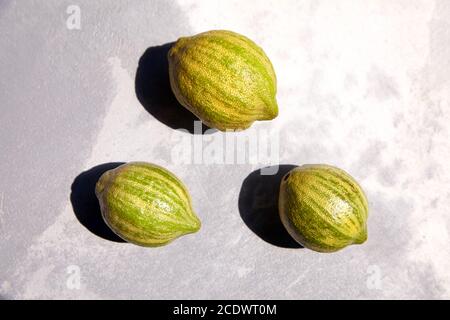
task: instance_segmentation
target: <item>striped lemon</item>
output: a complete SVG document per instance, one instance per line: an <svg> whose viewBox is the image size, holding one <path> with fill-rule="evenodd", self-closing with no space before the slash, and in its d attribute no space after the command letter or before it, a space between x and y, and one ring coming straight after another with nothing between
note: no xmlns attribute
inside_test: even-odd
<svg viewBox="0 0 450 320"><path fill-rule="evenodd" d="M190 37L183 37L177 40L168 53L170 83L177 100L184 106L210 127L223 131L230 130L242 130L251 126L254 121L274 119L278 114L278 108L276 98L276 76L272 64L262 49L249 39L244 36L230 31L216 30L206 32Z"/></svg>
<svg viewBox="0 0 450 320"><path fill-rule="evenodd" d="M329 165L306 165L292 169L283 177L280 188L279 201L279 211L282 223L293 238L303 246L319 252L334 252L352 244L363 244L367 238L367 231L368 203L364 192L355 180L343 170Z"/></svg>
<svg viewBox="0 0 450 320"><path fill-rule="evenodd" d="M119 236L128 242L143 246L153 247L167 244L180 236L198 231L201 225L200 221L193 211L190 196L185 186L174 174L159 166L143 162L130 162L104 173L97 182L95 192L100 204L102 216L107 225Z"/></svg>

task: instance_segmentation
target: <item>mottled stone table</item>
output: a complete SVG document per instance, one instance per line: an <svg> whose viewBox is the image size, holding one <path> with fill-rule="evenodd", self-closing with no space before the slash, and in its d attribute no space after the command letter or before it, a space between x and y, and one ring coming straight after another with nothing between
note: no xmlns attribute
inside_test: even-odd
<svg viewBox="0 0 450 320"><path fill-rule="evenodd" d="M192 0L112 1L6 1L0 2L0 178L0 296L4 298L145 298L275 298L279 299L330 298L450 298L449 206L450 202L449 140L450 106L450 2L445 0L401 1L196 1ZM275 121L256 123L248 132L259 137L269 135L276 149L271 158L246 159L243 163L221 163L219 158L206 157L198 162L189 150L197 142L203 143L202 153L212 143L220 144L225 134L218 132L196 135L191 132L193 117L177 104L167 86L165 51L178 37L218 28L238 31L257 41L272 59L278 78L279 117ZM166 166L186 182L203 225L200 233L187 236L164 248L146 249L121 242L102 224L92 189L97 177L107 169L131 160L149 161ZM295 246L276 220L276 190L281 174L296 164L327 163L344 168L359 180L370 200L369 239L364 245L350 247L335 254L320 254ZM262 177L257 169L282 163L277 175Z"/></svg>

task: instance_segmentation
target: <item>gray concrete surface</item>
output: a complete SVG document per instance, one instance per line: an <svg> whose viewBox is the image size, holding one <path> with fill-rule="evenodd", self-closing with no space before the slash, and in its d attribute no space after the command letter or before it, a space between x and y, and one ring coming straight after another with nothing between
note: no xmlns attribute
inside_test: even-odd
<svg viewBox="0 0 450 320"><path fill-rule="evenodd" d="M450 42L450 3L446 1L301 1L133 1L5 1L0 1L0 243L0 297L8 299L197 298L356 299L450 298L449 204ZM212 144L220 145L216 151L235 152L220 146L224 133L198 135L173 129L179 127L190 129L193 118L176 104L167 87L162 46L184 36L219 27L244 33L263 47L272 60L278 76L279 117L273 121L255 124L248 132L259 138L268 133L275 147L272 159L247 159L246 163L220 164L207 154ZM97 176L114 162L142 160L166 166L186 182L203 225L199 233L181 238L165 248L148 249L121 242L102 225L91 189ZM369 240L362 246L353 246L334 254L320 254L296 247L281 228L274 214L278 179L292 164L327 163L339 166L358 178L370 201ZM80 7L80 30L67 28L68 6ZM279 163L283 165L276 176L261 176L257 169ZM202 141L204 160L195 164L195 155L188 152Z"/></svg>

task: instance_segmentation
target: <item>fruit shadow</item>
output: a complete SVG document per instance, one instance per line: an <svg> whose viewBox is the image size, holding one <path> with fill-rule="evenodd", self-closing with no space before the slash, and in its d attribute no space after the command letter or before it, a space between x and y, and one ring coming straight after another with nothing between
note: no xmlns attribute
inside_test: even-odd
<svg viewBox="0 0 450 320"><path fill-rule="evenodd" d="M280 165L263 168L265 174L261 174L261 169L256 170L246 177L242 185L239 196L239 207L240 215L245 224L257 235L266 242L279 247L290 248L304 248L294 240L285 229L278 214L278 200L281 180L286 173L297 166L291 165Z"/></svg>
<svg viewBox="0 0 450 320"><path fill-rule="evenodd" d="M111 162L98 165L88 170L83 172L77 176L72 184L70 198L75 215L81 224L94 234L104 239L116 242L126 242L118 236L107 226L102 217L98 200L95 194L95 187L96 183L102 174L107 171L115 168L125 163L122 162Z"/></svg>
<svg viewBox="0 0 450 320"><path fill-rule="evenodd" d="M149 47L140 58L135 80L135 92L138 99L145 110L155 117L159 121L173 129L184 129L193 134L209 134L218 130L212 130L202 123L201 132L194 130L194 121L200 121L197 117L178 102L171 89L169 77L169 71L167 54L174 42L164 44L164 45Z"/></svg>

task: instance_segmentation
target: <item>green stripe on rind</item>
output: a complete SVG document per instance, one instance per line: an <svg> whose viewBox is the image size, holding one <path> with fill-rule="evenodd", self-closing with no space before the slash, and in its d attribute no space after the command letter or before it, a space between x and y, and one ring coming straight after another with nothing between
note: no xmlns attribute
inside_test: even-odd
<svg viewBox="0 0 450 320"><path fill-rule="evenodd" d="M267 105L273 103L273 95L263 90L259 90L257 81L241 83L242 77L235 72L235 70L230 71L226 60L229 56L224 53L219 56L215 55L215 51L211 52L212 47L205 50L200 46L195 48L195 54L186 56L184 63L180 64L179 68L184 70L186 74L195 73L195 81L200 83L203 88L210 87L217 96L221 97L221 101L227 104L226 108L232 108L246 115L253 116L255 120L264 115L263 110L256 108L255 104L258 100ZM228 77L212 78L210 74L224 74L225 72L229 75ZM245 71L247 66L243 66L240 69L241 72ZM222 69L215 67L215 64L220 64ZM252 73L252 76L258 76L258 73ZM208 65L205 64L206 59L209 61ZM209 72L205 74L205 68ZM253 86L251 92L249 86ZM267 96L261 96L262 93ZM202 95L205 93L203 89ZM242 107L244 104L245 108Z"/></svg>
<svg viewBox="0 0 450 320"><path fill-rule="evenodd" d="M320 180L324 178L319 175L313 175L317 179L315 182L316 185L312 186L312 188L316 188L318 193L322 194L323 197L327 197L329 198L333 197L339 199L348 205L355 212L360 212L366 209L358 205L353 202L353 197L347 195L342 191L342 187L322 182L328 180ZM358 213L352 216L357 219L358 224L362 226L364 223L363 219Z"/></svg>
<svg viewBox="0 0 450 320"><path fill-rule="evenodd" d="M223 49L232 51L242 58L245 63L254 68L257 73L259 74L267 81L266 85L268 90L272 95L276 95L276 78L271 74L269 70L272 70L271 65L266 63L262 60L255 57L250 54L251 52L246 50L245 48L239 46L234 43L229 41L231 39L225 39L216 43L223 47Z"/></svg>
<svg viewBox="0 0 450 320"><path fill-rule="evenodd" d="M319 174L326 179L332 179L334 184L339 185L343 190L343 191L359 200L360 204L365 210L366 218L367 214L368 204L367 199L361 187L348 173L341 169L328 165L321 164L319 165L305 165L301 167L305 173L308 172Z"/></svg>
<svg viewBox="0 0 450 320"><path fill-rule="evenodd" d="M260 61L264 62L265 63L270 75L274 82L274 86L276 90L276 75L272 64L270 60L265 53L262 48L258 46L258 45L248 38L244 36L230 31L224 30L218 30L217 32L230 35L229 39L233 39L231 40L236 41L242 46L249 46L250 49L252 49L255 54L259 55ZM252 52L252 50L249 50L249 52Z"/></svg>
<svg viewBox="0 0 450 320"><path fill-rule="evenodd" d="M221 86L216 86L205 78L198 72L194 81L205 80L205 84L201 85L193 83L193 79L189 76L189 72L196 71L194 66L191 64L188 71L180 68L176 77L184 77L185 81L180 81L180 90L187 93L181 95L180 101L187 105L189 110L201 118L213 122L219 119L223 123L230 126L242 126L243 121L241 116L245 116L244 126L256 120L263 120L267 116L259 111L249 112L248 109L235 107L247 104L235 101L236 98L228 95L226 91L219 88ZM196 87L202 88L201 94L193 95L191 88ZM261 100L261 104L268 103Z"/></svg>
<svg viewBox="0 0 450 320"><path fill-rule="evenodd" d="M207 126L216 128L223 131L230 129L244 129L249 127L253 122L253 120L249 122L248 121L236 120L226 114L227 113L215 111L216 107L211 105L210 103L206 103L204 99L201 104L194 100L194 101L189 98L189 93L185 94L182 92L190 92L188 88L183 89L192 79L186 73L185 80L181 81L175 80L179 77L183 77L182 71L179 71L176 76L172 76L170 80L173 91L177 99L180 103L204 122Z"/></svg>
<svg viewBox="0 0 450 320"><path fill-rule="evenodd" d="M186 54L186 59L201 54L205 55L203 58L203 65L209 69L210 65L219 64L225 69L223 74L227 73L229 77L232 77L236 71L241 71L250 68L252 76L259 78L255 83L260 85L265 90L259 90L262 92L268 92L271 97L275 96L276 92L276 78L274 73L268 73L268 70L273 70L269 60L265 57L266 62L262 60L263 58L250 55L251 51L244 47L231 42L229 37L218 36L199 37L195 35L192 39L191 45L183 49ZM230 70L230 63L241 65L239 70ZM235 76L235 80L243 80ZM253 83L246 82L248 86ZM223 76L218 80L224 80Z"/></svg>
<svg viewBox="0 0 450 320"><path fill-rule="evenodd" d="M226 88L231 91L236 91L241 95L246 95L245 98L249 101L242 101L246 103L246 108L253 108L252 113L258 115L258 119L265 119L267 116L268 109L275 103L274 99L276 92L265 89L273 85L269 83L264 83L265 79L262 78L262 74L251 69L249 63L240 63L238 67L234 66L236 58L230 55L227 55L227 52L220 52L221 56L214 56L215 50L211 55L211 49L208 51L203 51L201 47L196 49L196 56L204 55L205 56L200 58L217 59L217 63L226 69L222 71L222 73L226 72L229 76L217 79L219 86L221 83L224 87L227 83L232 87ZM242 82L242 76L253 77ZM264 104L267 108L257 108L260 103ZM211 64L206 67L211 69ZM217 73L221 72L216 68ZM245 109L241 107L237 110Z"/></svg>
<svg viewBox="0 0 450 320"><path fill-rule="evenodd" d="M181 93L183 91L188 92L188 89L183 90L183 86L179 90L174 88L174 92L179 102L198 117L206 124L211 127L214 127L223 131L227 129L243 129L247 128L256 120L270 120L265 114L257 113L254 115L245 115L244 112L233 112L234 108L232 102L222 100L218 100L220 95L211 94L211 87L209 87L209 92L203 92L202 97L193 98ZM183 81L184 85L190 82L190 77L186 77L187 80Z"/></svg>
<svg viewBox="0 0 450 320"><path fill-rule="evenodd" d="M136 207L133 202L130 202L131 197L123 195L112 199L108 199L108 209L106 212L106 217L109 225L121 236L126 238L126 240L132 240L138 237L149 236L146 240L150 243L160 240L164 242L172 239L176 236L193 232L194 228L195 227L180 223L176 223L174 219L163 219L164 213L158 212L158 210L152 210L152 215L142 215L142 208ZM131 234L120 228L127 225L129 229L137 230Z"/></svg>
<svg viewBox="0 0 450 320"><path fill-rule="evenodd" d="M207 126L215 128L224 131L227 129L244 129L249 127L254 121L235 121L225 113L215 111L216 106L212 107L210 102L204 100L201 104L189 100L182 94L178 90L174 89L175 95L180 103L204 122Z"/></svg>
<svg viewBox="0 0 450 320"><path fill-rule="evenodd" d="M244 97L238 94L237 87L248 89L248 84L237 85L240 78L235 76L233 72L228 72L223 61L224 57L217 57L196 46L195 53L187 56L182 63L173 61L173 64L177 65L177 72L174 76L181 87L179 89L183 92L183 96L186 104L198 106L205 101L205 93L206 89L212 90L214 101L217 104L223 104L222 109L227 111L228 115L223 112L215 112L215 114L225 118L226 120L239 119L240 113L248 116L250 120L258 120L266 117L262 110L251 104L260 100L259 104L269 105L274 103L269 96L265 97L251 96ZM235 88L226 88L224 79L230 79L229 81L237 86ZM222 77L218 78L211 77L211 73L222 74L228 73L229 77ZM222 70L214 67L215 63L211 62L213 58L217 60L215 64L221 64ZM263 92L263 90L254 90L249 94L254 95ZM217 109L215 104L211 104L209 108ZM208 60L207 67L202 61ZM191 77L190 74L195 74L195 77ZM183 77L184 81L178 79ZM212 48L208 48L210 53ZM204 73L206 69L209 73ZM240 100L241 99L246 99L246 101ZM248 108L253 107L253 110Z"/></svg>
<svg viewBox="0 0 450 320"><path fill-rule="evenodd" d="M316 215L320 217L337 231L348 238L356 238L359 234L359 229L364 226L359 221L355 221L352 219L357 219L355 216L357 215L354 209L337 212L333 208L329 206L327 199L336 196L329 193L329 190L323 189L319 189L314 185L309 185L309 192L304 194L305 200L308 199L314 204L317 211L317 213L323 213ZM322 199L314 200L313 194L320 195ZM347 217L343 218L344 214Z"/></svg>
<svg viewBox="0 0 450 320"><path fill-rule="evenodd" d="M276 81L274 77L268 72L268 65L263 62L260 58L253 56L249 50L242 46L236 44L232 42L228 39L223 37L208 37L205 46L210 47L212 50L220 52L224 54L224 57L234 57L238 61L243 62L249 67L251 67L254 72L261 77L261 80L265 81L268 89L272 94L276 94Z"/></svg>
<svg viewBox="0 0 450 320"><path fill-rule="evenodd" d="M350 244L361 244L367 239L367 229L366 225L367 213L367 206L364 201L365 196L362 190L357 184L352 177L340 169L325 165L307 165L291 170L283 179L280 187L279 204L280 217L284 225L293 238L304 246L320 252L334 252ZM329 205L335 201L344 201L341 207ZM333 179L327 179L329 170L333 172ZM347 184L355 187L350 189ZM355 193L348 193L352 189ZM343 179L339 180L342 175Z"/></svg>
<svg viewBox="0 0 450 320"><path fill-rule="evenodd" d="M277 116L278 108L275 97L276 91L276 77L271 62L260 48L250 40L240 35L227 31L216 30L185 38L180 38L168 53L170 82L174 93L179 102L203 121L207 125L223 131L230 129L246 129L256 120L270 120ZM232 69L234 64L241 64L237 70Z"/></svg>
<svg viewBox="0 0 450 320"><path fill-rule="evenodd" d="M125 184L127 188L136 191L147 192L151 191L153 196L157 195L160 199L171 202L177 205L178 207L183 208L185 207L185 203L182 203L178 198L178 194L171 190L167 186L165 189L165 184L158 179L146 180L148 181L137 180L130 176L128 177L117 177L114 185L120 188ZM147 184L151 181L152 185L150 188ZM148 194L149 198L152 195Z"/></svg>
<svg viewBox="0 0 450 320"><path fill-rule="evenodd" d="M199 47L208 48L213 52L219 52L222 54L231 54L227 57L233 57L244 61L250 66L254 67L258 74L263 75L270 86L267 87L272 90L273 95L276 93L276 76L271 62L262 49L249 39L236 33L230 31L216 30L214 31L210 31L187 38L181 38L180 46L174 48L173 51L179 50L182 51L191 49L195 50Z"/></svg>
<svg viewBox="0 0 450 320"><path fill-rule="evenodd" d="M181 181L174 175L160 166L141 162L132 162L108 171L102 175L96 186L96 194L99 200L102 213L105 221L111 229L126 241L144 246L158 246L166 244L183 235L198 231L201 225L200 221L193 211L189 194Z"/></svg>
<svg viewBox="0 0 450 320"><path fill-rule="evenodd" d="M182 198L186 201L190 203L191 201L190 197L186 189L181 181L175 176L166 170L160 167L149 167L145 164L139 163L133 163L133 166L126 166L126 175L135 174L135 178L136 177L144 180L142 181L155 180L159 183L163 183L165 188L166 188L175 195Z"/></svg>
<svg viewBox="0 0 450 320"><path fill-rule="evenodd" d="M184 203L185 208L191 208L191 198L183 183L174 174L159 166L151 164L139 162L134 162L124 167L125 171L121 173L128 178L130 175L144 179L144 182L151 183L155 186L155 192L160 188L167 189L169 196L176 200L178 199L178 203ZM192 210L187 211L192 213ZM192 216L196 218L194 214Z"/></svg>
<svg viewBox="0 0 450 320"><path fill-rule="evenodd" d="M298 194L302 197L299 210L302 214L301 218L291 215L291 219L295 222L295 225L301 226L310 233L309 239L313 239L315 243L326 246L346 246L352 242L352 237L347 235L344 230L340 230L339 226L336 226L331 219L328 219L330 214L306 192ZM303 223L308 222L307 225Z"/></svg>
<svg viewBox="0 0 450 320"><path fill-rule="evenodd" d="M112 199L104 199L110 201L107 205L107 209L104 213L106 220L112 229L116 231L122 237L126 238L126 240L132 240L137 237L141 237L147 235L153 235L146 240L150 243L160 239L168 240L179 234L194 230L194 227L189 227L185 224L174 223L174 219L167 220L169 219L157 218L165 214L157 210L152 210L153 218L150 216L141 216L142 214L141 208L135 206L130 200L130 198L122 195L121 197L116 197ZM121 229L120 225L127 225L137 231L131 234L125 230Z"/></svg>
<svg viewBox="0 0 450 320"><path fill-rule="evenodd" d="M187 93L183 95L187 103L195 107L194 109L202 115L207 116L212 118L221 117L222 121L232 124L241 122L236 118L239 114L239 110L234 107L233 103L237 104L238 103L242 104L242 101L236 101L236 97L229 95L227 91L214 84L201 74L201 68L195 68L195 64L191 64L188 69L184 65L179 68L177 77L182 77L186 79L180 83L180 89ZM201 92L194 96L190 88L198 87L202 88ZM255 120L253 115L247 113L247 110L243 110L244 114L251 120ZM195 80L188 75L192 72L196 73ZM206 103L206 105L201 108L199 106Z"/></svg>
<svg viewBox="0 0 450 320"><path fill-rule="evenodd" d="M341 249L335 246L336 245L331 246L324 243L320 240L322 237L320 230L316 225L312 223L308 224L308 219L303 218L303 214L311 216L315 213L313 212L309 213L308 211L303 211L302 209L302 213L297 215L297 219L293 218L293 216L286 214L280 214L281 221L290 235L298 242L303 246L318 252L333 252ZM295 212L295 210L288 205L289 199L284 197L286 196L280 193L279 206L279 212ZM303 232L298 232L298 230L303 230L306 228L306 224L309 231ZM304 224L300 223L302 220Z"/></svg>
<svg viewBox="0 0 450 320"><path fill-rule="evenodd" d="M325 165L320 165L320 167L308 168L309 171L315 172L319 171L324 178L327 174L329 180L330 176L334 179L334 182L339 184L343 186L345 190L348 194L353 194L359 201L361 206L366 209L365 211L367 215L368 204L367 199L362 189L356 181L347 173L341 169Z"/></svg>
<svg viewBox="0 0 450 320"><path fill-rule="evenodd" d="M145 205L147 209L161 213L152 217L167 220L174 220L169 217L176 215L179 220L178 223L181 226L183 222L190 225L194 224L194 222L190 222L184 218L188 211L186 205L165 195L160 188L155 189L155 186L145 189L133 186L130 180L124 181L122 179L118 179L117 183L111 186L109 194L112 194L115 198L129 199L129 205L135 205L142 204L138 207L141 211ZM157 206L157 203L159 203L167 208L167 212ZM135 201L131 200L134 196ZM149 216L144 218L150 218Z"/></svg>

